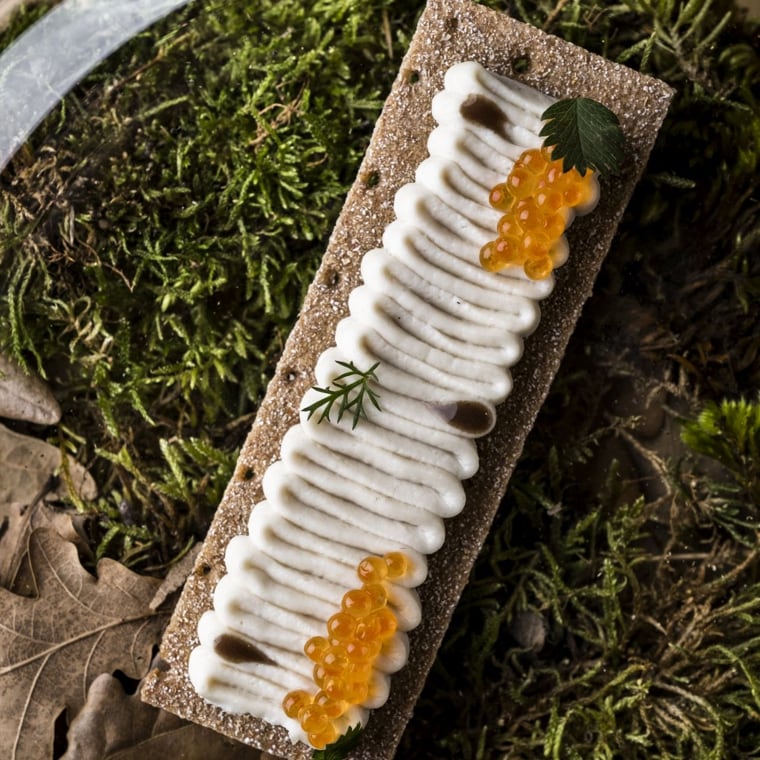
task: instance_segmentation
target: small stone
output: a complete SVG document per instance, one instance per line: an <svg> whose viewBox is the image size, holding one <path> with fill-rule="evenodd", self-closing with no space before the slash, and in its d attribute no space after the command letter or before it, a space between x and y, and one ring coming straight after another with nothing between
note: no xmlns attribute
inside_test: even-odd
<svg viewBox="0 0 760 760"><path fill-rule="evenodd" d="M509 624L509 632L521 648L534 652L538 652L543 648L546 639L547 627L545 620L539 613L529 610L516 613Z"/></svg>

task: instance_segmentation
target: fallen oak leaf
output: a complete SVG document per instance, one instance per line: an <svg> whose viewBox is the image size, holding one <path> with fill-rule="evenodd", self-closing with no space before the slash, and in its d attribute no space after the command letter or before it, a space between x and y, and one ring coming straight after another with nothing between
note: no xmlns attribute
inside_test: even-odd
<svg viewBox="0 0 760 760"><path fill-rule="evenodd" d="M6 355L0 354L0 417L22 420L44 425L54 425L61 419L61 408L47 384L38 376L24 369Z"/></svg>
<svg viewBox="0 0 760 760"><path fill-rule="evenodd" d="M209 758L223 758L223 760L264 760L266 756L257 750L197 724L185 722L180 726L170 731L157 734L131 748L123 749L113 754L107 755L103 760L145 760L149 758L182 758L182 760L209 760Z"/></svg>
<svg viewBox="0 0 760 760"><path fill-rule="evenodd" d="M67 518L40 507L44 500L60 499L67 494L68 486L55 474L65 467L69 483L77 492L78 499L91 500L98 494L96 484L84 467L68 457L64 463L60 449L42 440L15 432L0 424L0 509L0 586L8 588L15 577L26 551L29 532L41 522L41 513L47 514L56 527L66 530Z"/></svg>
<svg viewBox="0 0 760 760"><path fill-rule="evenodd" d="M133 745L151 734L151 730L155 723L158 709L127 695L118 679L108 673L102 673L89 685L86 701L82 709L70 722L67 738L67 750L60 760L103 760L110 753Z"/></svg>
<svg viewBox="0 0 760 760"><path fill-rule="evenodd" d="M70 510L66 510L55 507L40 499L35 499L29 504L0 504L0 519L6 527L0 538L0 586L20 593L18 580L21 568L25 560L28 547L29 535L36 529L46 528L54 531L65 540L73 543L83 554L90 554L91 550L85 534L85 527L88 517Z"/></svg>
<svg viewBox="0 0 760 760"><path fill-rule="evenodd" d="M139 576L113 560L103 559L98 564L98 578L93 577L81 566L75 547L51 531L38 529L29 538L29 556L37 594L36 598L23 597L0 588L0 714L0 756L9 760L52 758L55 719L65 708L71 716L81 711L90 684L99 674L119 669L131 678L141 679L149 668L152 648L157 644L166 621L166 615L152 611L148 605L160 584L160 580Z"/></svg>
<svg viewBox="0 0 760 760"><path fill-rule="evenodd" d="M199 725L190 723L164 711L142 702L137 695L126 694L119 680L107 673L97 677L90 686L85 704L81 712L71 722L67 736L68 746L61 760L142 760L161 757L178 758L185 760L205 760L209 758L223 758L227 760L260 760L260 752Z"/></svg>
<svg viewBox="0 0 760 760"><path fill-rule="evenodd" d="M40 439L18 433L0 424L0 463L4 475L0 481L0 503L30 503L33 496L42 490L53 474L65 467L72 488L81 499L88 500L97 497L97 486L85 468L69 457L64 462L60 449ZM63 483L56 483L55 487L45 492L42 496L61 498L67 494L67 486Z"/></svg>

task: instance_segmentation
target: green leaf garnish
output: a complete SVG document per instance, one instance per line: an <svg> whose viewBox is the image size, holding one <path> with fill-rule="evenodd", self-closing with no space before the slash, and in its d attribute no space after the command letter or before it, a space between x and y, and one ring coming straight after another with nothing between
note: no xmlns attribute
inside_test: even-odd
<svg viewBox="0 0 760 760"><path fill-rule="evenodd" d="M355 726L350 728L334 742L328 745L323 750L314 750L312 756L313 760L343 760L358 744L364 729L359 723Z"/></svg>
<svg viewBox="0 0 760 760"><path fill-rule="evenodd" d="M546 123L539 134L545 138L544 146L553 148L552 159L563 159L563 172L575 167L582 176L590 168L602 174L614 174L619 170L623 157L623 135L617 116L608 108L594 100L580 97L561 100L548 107L541 117Z"/></svg>
<svg viewBox="0 0 760 760"><path fill-rule="evenodd" d="M301 410L308 413L308 420L321 408L321 415L318 421L328 420L333 407L338 401L337 422L348 412L353 414L352 429L356 428L360 418L366 418L365 403L367 398L380 412L379 395L368 386L371 381L377 381L375 370L380 365L378 361L366 371L359 370L352 362L335 361L348 370L335 378L329 387L312 386L314 390L324 394L322 398ZM353 377L357 378L351 382L343 382Z"/></svg>

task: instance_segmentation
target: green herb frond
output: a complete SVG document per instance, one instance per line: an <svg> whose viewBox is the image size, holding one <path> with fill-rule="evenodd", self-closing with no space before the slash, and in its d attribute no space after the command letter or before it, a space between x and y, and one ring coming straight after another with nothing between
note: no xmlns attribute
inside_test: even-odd
<svg viewBox="0 0 760 760"><path fill-rule="evenodd" d="M540 133L545 147L551 147L553 159L563 159L563 171L567 172L574 168L583 176L591 169L605 175L614 174L619 171L624 156L623 149L624 137L616 115L602 104L588 98L578 97L558 101L545 110L541 118L545 123Z"/></svg>
<svg viewBox="0 0 760 760"><path fill-rule="evenodd" d="M371 403L377 410L381 411L378 393L370 386L370 382L377 382L375 371L379 365L378 361L365 371L359 370L353 363L336 360L337 364L347 369L346 371L335 377L328 387L313 386L313 390L323 394L323 397L301 410L308 413L308 420L316 413L320 412L319 421L328 420L335 404L338 404L336 416L336 421L340 422L345 414L350 413L352 417L352 429L356 427L360 420L366 417L365 402ZM349 378L355 378L348 383Z"/></svg>

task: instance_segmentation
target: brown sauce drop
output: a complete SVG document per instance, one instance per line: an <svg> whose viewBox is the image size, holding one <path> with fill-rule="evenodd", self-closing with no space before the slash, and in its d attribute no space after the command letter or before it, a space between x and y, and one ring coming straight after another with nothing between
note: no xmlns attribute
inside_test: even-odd
<svg viewBox="0 0 760 760"><path fill-rule="evenodd" d="M504 113L494 101L483 95L469 95L460 106L460 112L462 117L472 122L483 126L502 136L506 136L506 127L508 119Z"/></svg>
<svg viewBox="0 0 760 760"><path fill-rule="evenodd" d="M478 401L470 401L464 400L442 405L436 405L432 407L447 423L458 430L473 436L481 436L487 434L493 428L495 421L494 409L488 405Z"/></svg>
<svg viewBox="0 0 760 760"><path fill-rule="evenodd" d="M229 634L224 634L217 637L214 642L214 650L216 654L230 662L237 663L246 662L268 664L275 664L265 653L249 642L239 637Z"/></svg>

